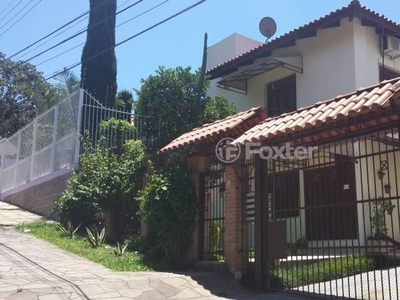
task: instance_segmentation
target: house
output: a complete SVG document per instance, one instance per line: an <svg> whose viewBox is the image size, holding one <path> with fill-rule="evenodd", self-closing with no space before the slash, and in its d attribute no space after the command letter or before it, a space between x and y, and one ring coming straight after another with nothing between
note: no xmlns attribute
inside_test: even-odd
<svg viewBox="0 0 400 300"><path fill-rule="evenodd" d="M259 46L235 56L225 52L225 56L220 55L224 62L212 67L208 72L211 80L210 96L222 95L233 102L240 112L259 105L265 108L269 117L291 110L310 105L320 100L333 98L338 95L351 92L361 87L371 86L383 80L400 76L400 42L400 25L364 7L357 1L353 1L348 5ZM219 54L216 48L224 49L231 37L209 48L209 61L218 61L214 56ZM246 45L245 49L255 44L242 38L241 43ZM228 43L234 47L234 42Z"/></svg>
<svg viewBox="0 0 400 300"><path fill-rule="evenodd" d="M267 43L246 52L211 69L212 88L208 92L222 94L236 104L242 112L234 116L205 125L183 135L161 149L162 153L185 147L194 149L188 160L197 188L197 196L202 208L193 238L194 244L192 254L196 260L211 261L224 261L228 269L239 279L243 272L253 272L257 287L264 289L280 289L280 282L301 275L292 273L283 266L295 262L332 259L374 253L395 257L400 245L400 145L399 137L400 119L400 79L399 56L388 38L400 34L400 25L360 5L358 1L352 1L349 5ZM341 277L333 284L318 283L311 288L306 286L296 287L303 292L359 298L361 294L367 298L377 292L368 284L356 284L346 290L332 287L343 286L346 279ZM400 279L396 276L390 276L379 284L392 286L399 297ZM289 251L291 247L302 248L304 257L295 255Z"/></svg>

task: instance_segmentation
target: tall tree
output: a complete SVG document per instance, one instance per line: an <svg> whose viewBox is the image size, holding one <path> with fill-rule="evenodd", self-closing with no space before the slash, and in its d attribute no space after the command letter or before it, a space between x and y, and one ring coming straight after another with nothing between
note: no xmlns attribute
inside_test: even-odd
<svg viewBox="0 0 400 300"><path fill-rule="evenodd" d="M201 124L225 117L236 113L236 108L229 101L222 97L211 98L206 96L206 91L209 85L209 81L205 79L199 88L198 82L200 77L200 71L192 72L190 67L185 68L179 67L172 69L167 69L160 66L155 75L150 76L146 79L142 79L142 85L140 90L136 91L138 98L134 104L135 112L144 117L143 134L145 144L148 150L153 153L181 134L188 131ZM200 107L200 113L197 112Z"/></svg>
<svg viewBox="0 0 400 300"><path fill-rule="evenodd" d="M48 83L44 81L42 73L38 72L34 66L27 63L15 62L6 58L4 54L0 52L0 136L5 137L10 136L31 121L37 114L42 112L50 107L60 100L61 96L60 91Z"/></svg>
<svg viewBox="0 0 400 300"><path fill-rule="evenodd" d="M116 76L117 72L115 50L115 31L117 0L90 0L90 11L89 20L86 43L84 47L81 59L82 63L81 72L81 85L85 90L93 95L100 102L108 106L113 106L115 102L117 89Z"/></svg>

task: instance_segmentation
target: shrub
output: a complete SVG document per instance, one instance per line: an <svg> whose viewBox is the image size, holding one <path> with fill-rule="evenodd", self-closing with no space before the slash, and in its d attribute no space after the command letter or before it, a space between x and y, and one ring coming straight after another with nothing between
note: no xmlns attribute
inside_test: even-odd
<svg viewBox="0 0 400 300"><path fill-rule="evenodd" d="M140 221L136 214L138 210L138 204L134 199L138 192L142 186L143 173L145 169L145 150L143 144L139 141L130 140L125 143L122 155L110 153L103 143L99 143L94 150L86 140L84 151L80 159L80 169L72 174L67 188L63 194L56 200L56 210L59 212L61 221L64 225L69 220L74 224L79 224L81 221L85 226L102 223L104 222L105 212L110 212L113 217L113 230L118 232L123 230L127 220L134 224L128 224L140 228Z"/></svg>
<svg viewBox="0 0 400 300"><path fill-rule="evenodd" d="M308 263L300 262L293 266L277 268L272 275L278 277L281 281L284 287L288 289L315 283L320 282L337 279L373 270L375 266L373 258L356 254L355 256L347 256L329 259L318 262Z"/></svg>
<svg viewBox="0 0 400 300"><path fill-rule="evenodd" d="M138 198L140 206L141 215L148 227L148 232L147 241L152 253L163 254L171 263L181 264L185 262L184 260L192 242L192 234L195 225L196 203L195 191L194 186L189 176L188 169L184 163L175 163L166 168L161 171L152 173L148 184Z"/></svg>

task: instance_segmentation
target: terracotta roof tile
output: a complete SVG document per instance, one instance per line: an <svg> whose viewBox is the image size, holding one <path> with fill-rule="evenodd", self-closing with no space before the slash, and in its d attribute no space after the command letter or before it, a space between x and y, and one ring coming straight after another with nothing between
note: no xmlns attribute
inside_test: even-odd
<svg viewBox="0 0 400 300"><path fill-rule="evenodd" d="M212 123L205 124L186 133L177 138L159 150L159 154L165 152L191 145L206 143L209 139L214 137L218 138L222 138L223 135L235 138L256 124L266 119L265 110L261 107L256 107L221 120L216 121ZM232 136L232 130L236 130L236 136ZM249 124L245 125L245 121L254 120ZM243 124L246 126L238 126Z"/></svg>
<svg viewBox="0 0 400 300"><path fill-rule="evenodd" d="M247 142L261 141L270 138L290 133L299 131L331 122L335 120L361 114L368 111L387 106L389 105L389 101L395 93L400 93L400 78L395 78L367 88L360 89L353 93L342 95L330 100L322 101L307 107L301 108L296 111L267 119L247 131L232 143L243 144Z"/></svg>
<svg viewBox="0 0 400 300"><path fill-rule="evenodd" d="M264 44L258 46L231 59L226 61L219 65L214 67L206 72L213 78L220 77L220 71L226 67L228 68L235 65L241 61L245 61L250 58L266 51L276 48L280 44L289 40L297 39L299 35L306 31L318 29L319 25L342 14L355 15L360 14L376 21L384 26L390 26L391 29L396 28L396 32L400 30L400 24L399 24L376 12L360 4L360 1L351 1L348 5L331 12L313 21L292 30Z"/></svg>

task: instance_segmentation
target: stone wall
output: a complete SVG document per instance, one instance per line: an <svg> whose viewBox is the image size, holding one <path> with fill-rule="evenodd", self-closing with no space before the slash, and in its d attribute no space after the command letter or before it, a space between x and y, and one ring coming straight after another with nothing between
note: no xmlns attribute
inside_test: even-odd
<svg viewBox="0 0 400 300"><path fill-rule="evenodd" d="M35 185L35 181L30 183L31 186L25 189L19 190L18 189L15 193L9 194L4 197L4 201L15 205L34 213L47 217L55 217L54 208L54 202L57 197L66 189L70 173L69 173L50 179L46 181L42 181Z"/></svg>

